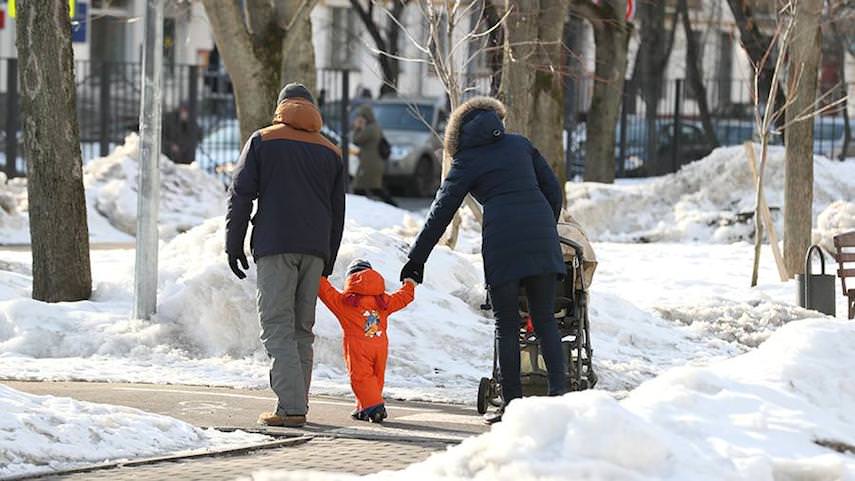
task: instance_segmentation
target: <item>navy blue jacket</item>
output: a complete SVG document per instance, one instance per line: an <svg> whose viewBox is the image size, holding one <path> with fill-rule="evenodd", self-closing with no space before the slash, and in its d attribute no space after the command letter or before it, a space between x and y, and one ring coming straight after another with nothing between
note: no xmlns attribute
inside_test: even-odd
<svg viewBox="0 0 855 481"><path fill-rule="evenodd" d="M325 276L331 273L342 237L345 211L345 174L338 148L319 133L322 124L320 113L311 102L301 99L287 99L279 105L273 125L255 132L244 146L239 163L234 174L226 218L226 251L231 255L243 254L244 243L254 199L258 199L258 207L252 219L253 229L250 242L252 254L256 259L269 255L288 253L310 254L325 259Z"/></svg>
<svg viewBox="0 0 855 481"><path fill-rule="evenodd" d="M528 139L523 136L505 133L503 124L498 114L491 110L477 110L467 114L462 122L451 168L437 195L425 224L409 254L411 260L424 264L468 192L483 206L484 214L482 251L486 282L490 287L532 276L551 273L561 276L566 272L558 237L556 224L562 207L562 195L559 183L546 161Z"/></svg>

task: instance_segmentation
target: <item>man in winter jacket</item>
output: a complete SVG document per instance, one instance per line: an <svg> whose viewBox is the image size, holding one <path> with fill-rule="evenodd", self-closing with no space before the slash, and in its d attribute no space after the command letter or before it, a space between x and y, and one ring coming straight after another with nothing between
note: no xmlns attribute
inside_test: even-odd
<svg viewBox="0 0 855 481"><path fill-rule="evenodd" d="M271 360L270 385L278 399L275 411L260 415L259 424L296 427L305 425L313 359L315 308L321 275L331 274L343 233L345 201L345 175L340 150L320 134L323 120L311 94L302 84L289 84L280 93L272 125L255 132L245 144L233 180L226 219L226 249L230 267L239 280L247 277L241 269L249 269L243 246L250 219L254 226L250 242L251 251L257 265L257 305L261 328L261 340ZM255 199L258 205L255 215L249 219Z"/></svg>

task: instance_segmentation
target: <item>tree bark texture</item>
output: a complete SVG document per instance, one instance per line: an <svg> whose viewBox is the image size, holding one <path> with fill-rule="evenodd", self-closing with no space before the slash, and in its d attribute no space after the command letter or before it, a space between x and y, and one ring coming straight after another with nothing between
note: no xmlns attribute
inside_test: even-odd
<svg viewBox="0 0 855 481"><path fill-rule="evenodd" d="M729 6L740 34L740 43L751 61L759 70L758 82L759 86L759 98L763 103L768 98L774 74L776 52L770 52L765 62L763 60L772 42L772 37L762 33L753 12L755 4L758 0L726 0ZM786 96L782 89L778 89L777 94L774 99L775 111L783 111L786 101Z"/></svg>
<svg viewBox="0 0 855 481"><path fill-rule="evenodd" d="M531 140L551 166L563 187L566 182L566 172L562 137L564 128L564 86L562 76L562 48L563 32L567 11L567 3L561 0L509 0L508 7L513 9L507 20L504 66L501 92L508 109L507 125L509 130L521 133Z"/></svg>
<svg viewBox="0 0 855 481"><path fill-rule="evenodd" d="M813 120L812 116L798 122L794 120L814 110L815 105L821 41L820 22L823 0L798 0L795 12L795 21L790 41L787 46L788 60L788 90L791 103L786 111L785 156L784 259L790 276L804 272L804 256L811 242L813 185Z"/></svg>
<svg viewBox="0 0 855 481"><path fill-rule="evenodd" d="M273 2L269 0L240 0L202 0L219 51L233 84L242 143L248 139L254 131L270 124L279 92L287 82L301 82L314 92L316 73L310 13L317 0L280 0Z"/></svg>
<svg viewBox="0 0 855 481"><path fill-rule="evenodd" d="M630 27L624 19L626 0L602 0L598 6L587 0L577 2L575 6L581 15L591 23L594 30L595 48L595 74L593 92L587 122L586 156L584 177L586 181L613 183L615 176L615 129L620 111L627 64L627 55Z"/></svg>
<svg viewBox="0 0 855 481"><path fill-rule="evenodd" d="M687 79L697 102L704 134L709 145L715 147L719 146L709 107L706 88L703 82L701 66L702 60L699 55L700 48L697 39L694 35L688 5L688 0L678 0L678 9L686 39L687 53Z"/></svg>
<svg viewBox="0 0 855 481"><path fill-rule="evenodd" d="M675 38L676 22L679 15L675 12L670 30L666 30L665 20L666 16L666 3L661 1L645 1L638 4L638 14L640 26L640 43L633 70L629 98L634 100L637 86L645 105L645 120L646 134L645 145L647 172L653 175L665 174L670 168L670 158L667 165L658 158L659 142L658 109L663 95L666 68Z"/></svg>
<svg viewBox="0 0 855 481"><path fill-rule="evenodd" d="M20 67L19 75L24 136L24 149L28 170L28 196L33 265L33 298L48 302L87 300L91 294L91 279L87 217L83 181L79 131L76 112L76 93L68 2L49 0L29 0L18 4L18 21L17 48Z"/></svg>

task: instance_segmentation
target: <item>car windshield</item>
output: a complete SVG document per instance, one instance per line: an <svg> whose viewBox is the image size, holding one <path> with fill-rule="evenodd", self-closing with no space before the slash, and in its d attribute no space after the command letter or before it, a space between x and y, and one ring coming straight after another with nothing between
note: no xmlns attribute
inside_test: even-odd
<svg viewBox="0 0 855 481"><path fill-rule="evenodd" d="M434 106L423 104L376 103L372 106L376 119L383 129L397 130L420 131L426 132L430 130L429 124L433 121Z"/></svg>

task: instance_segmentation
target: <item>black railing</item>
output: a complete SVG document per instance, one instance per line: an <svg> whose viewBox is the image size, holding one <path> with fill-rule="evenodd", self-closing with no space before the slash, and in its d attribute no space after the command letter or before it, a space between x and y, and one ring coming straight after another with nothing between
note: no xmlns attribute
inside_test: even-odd
<svg viewBox="0 0 855 481"><path fill-rule="evenodd" d="M688 84L678 79L664 83L655 111L648 115L642 90L627 83L624 90L621 113L616 125L615 166L618 177L654 175L674 171L687 162L703 156L713 148L703 128L695 96ZM163 81L164 116L173 115L180 105L186 106L190 119L201 133L193 156L202 168L227 180L241 148L233 91L227 74L193 65L176 65ZM75 66L78 120L84 160L106 155L130 133L138 130L141 72L139 63L76 61ZM752 92L753 81L713 79L705 82L714 135L719 145L735 145L755 138ZM0 59L0 169L9 177L25 175L17 76L18 65L16 59ZM341 145L347 143L350 84L348 71L330 69L318 71L316 93L327 127L326 133ZM568 171L571 177L584 173L586 137L585 122L593 86L591 78L576 78L568 80L566 136ZM855 146L844 152L844 110L837 109L815 119L814 152L834 158L853 154ZM489 78L474 77L467 82L467 93L487 94L489 90ZM853 98L855 83L849 83L827 99L833 101L845 93Z"/></svg>
<svg viewBox="0 0 855 481"><path fill-rule="evenodd" d="M681 79L671 79L664 84L654 113L647 115L645 99L640 89L634 87L627 81L623 94L621 113L616 125L615 170L618 177L637 177L661 174L676 171L684 164L702 157L711 151L713 146L705 132L696 96L688 83ZM754 109L752 80L734 80L712 79L705 82L707 102L710 109L713 134L719 145L737 145L749 140L757 140ZM568 171L571 176L583 175L586 161L585 146L587 135L585 126L593 85L591 78L572 79L573 87L567 90L575 96L570 104L577 106L575 127L566 133L568 152ZM814 153L837 159L852 155L855 150L855 139L845 143L845 108L839 107L814 118ZM855 93L855 83L849 83L844 87L838 85L825 102L833 102L846 93L851 99ZM784 139L774 135L771 143L782 144ZM849 121L855 131L855 118L850 117Z"/></svg>
<svg viewBox="0 0 855 481"><path fill-rule="evenodd" d="M202 68L195 65L177 65L164 77L162 94L164 119L175 115L182 106L187 109L189 123L198 127L201 136L197 140L192 158L204 169L227 181L229 172L237 160L241 147L233 90L227 74ZM109 154L112 149L121 144L129 133L138 132L141 72L139 63L76 61L75 68L78 119L82 152L84 161ZM0 107L5 111L0 116L0 169L10 178L27 174L23 155L16 59L0 59L0 88ZM320 70L317 79L317 92L327 123L333 122L332 128L326 131L334 140L341 142L338 132L346 131L345 117L340 114L349 107L347 72L340 70ZM164 122L164 135L169 136L170 122ZM274 107L271 102L271 118Z"/></svg>

